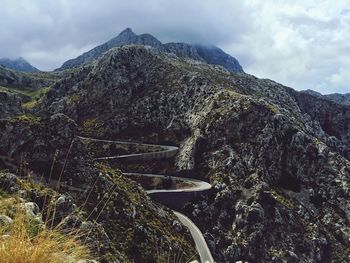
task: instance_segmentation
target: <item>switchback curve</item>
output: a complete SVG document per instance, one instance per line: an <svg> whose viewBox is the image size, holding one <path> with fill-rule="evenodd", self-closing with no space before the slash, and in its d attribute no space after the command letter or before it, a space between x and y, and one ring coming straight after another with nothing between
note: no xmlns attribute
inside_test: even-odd
<svg viewBox="0 0 350 263"><path fill-rule="evenodd" d="M155 147L161 149L158 151L142 153L111 156L101 157L95 158L96 161L109 160L126 160L130 161L145 160L159 160L165 158L170 158L175 156L178 150L178 147L172 146L149 144L121 141L104 140L84 137L78 136L79 139L84 140L88 140L98 142L103 142L128 145L126 144L133 145ZM194 193L208 190L212 187L209 183L199 180L191 178L187 178L172 176L168 176L157 174L129 173L122 173L126 176L143 176L147 177L170 178L174 180L179 180L187 183L192 186L188 186L178 189L164 189L146 190L146 193L150 195L151 197L158 194L168 195L170 198L172 194L181 193ZM186 216L179 212L173 210L174 214L177 216L181 223L185 225L189 230L196 245L196 249L200 256L202 263L214 263L214 261L210 251L202 233L196 225Z"/></svg>

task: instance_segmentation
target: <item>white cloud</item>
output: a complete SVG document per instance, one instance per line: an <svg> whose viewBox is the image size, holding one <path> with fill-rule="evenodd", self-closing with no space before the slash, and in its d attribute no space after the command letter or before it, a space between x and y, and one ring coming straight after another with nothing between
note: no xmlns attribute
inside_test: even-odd
<svg viewBox="0 0 350 263"><path fill-rule="evenodd" d="M253 30L249 32L239 45L227 43L226 48L230 53L250 59L242 60L245 70L260 77L270 78L297 89L315 89L323 93L338 92L350 92L349 75L350 28L349 10L347 12L348 1L282 1L266 0L262 1L250 0L247 5L254 18L251 22Z"/></svg>

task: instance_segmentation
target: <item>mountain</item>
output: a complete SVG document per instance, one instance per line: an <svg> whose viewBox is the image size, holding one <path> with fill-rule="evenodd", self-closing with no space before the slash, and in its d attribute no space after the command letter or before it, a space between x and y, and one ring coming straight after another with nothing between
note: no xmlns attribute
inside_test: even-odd
<svg viewBox="0 0 350 263"><path fill-rule="evenodd" d="M34 67L27 61L23 58L21 57L16 59L0 58L0 65L4 66L4 67L18 71L27 72L37 72L41 71Z"/></svg>
<svg viewBox="0 0 350 263"><path fill-rule="evenodd" d="M62 70L78 66L95 60L103 55L107 51L114 47L117 47L125 45L143 45L150 46L162 52L172 53L178 56L192 59L212 64L220 65L232 72L243 72L243 69L237 60L220 49L214 46L194 45L183 43L171 43L163 44L156 38L149 34L136 35L130 28L127 28L116 37L105 43L99 46L98 46L74 59L69 60L62 65L58 70Z"/></svg>
<svg viewBox="0 0 350 263"><path fill-rule="evenodd" d="M350 236L348 229L348 220L350 208L350 107L294 90L270 80L260 79L247 74L231 74L223 68L192 60L184 60L168 53L160 53L158 49L139 46L124 46L111 49L94 63L78 70L69 78L55 84L38 110L39 116L53 116L63 114L75 122L81 135L96 138L120 138L157 144L179 145L180 149L174 162L177 171L208 182L213 186L211 191L188 203L182 212L192 219L203 233L216 262L347 262L349 254ZM145 162L142 167L131 167L154 174L155 164Z"/></svg>
<svg viewBox="0 0 350 263"><path fill-rule="evenodd" d="M0 106L5 109L0 112L0 199L21 195L21 202L36 208L36 219L42 213L47 214L44 205L49 200L54 206L52 224L57 224L64 233L78 233L88 245L93 257L102 263L115 262L134 262L139 263L168 262L170 257L179 262L189 262L197 257L191 236L171 210L150 199L141 185L156 189L155 180L131 180L125 172L176 175L208 182L212 187L206 192L196 192L194 199L185 198L186 204L180 209L201 231L216 262L349 262L350 250L349 212L350 208L350 106L332 101L314 93L299 92L270 80L257 78L248 74L233 74L222 67L208 64L205 58L215 61L221 52L217 50L204 51L185 44L162 44L151 36L140 37L159 46L154 48L149 45L125 45L115 48L99 47L105 51L93 62L58 75L61 77L30 109L23 107L16 94L0 93ZM176 156L164 155L161 162L150 158L162 154L160 145L179 146ZM144 160L124 162L118 157L129 155L131 150L139 158L144 152L149 158ZM131 38L142 41L128 29L116 42ZM199 59L183 59L180 55L174 56L174 52ZM152 150L134 142L149 143ZM196 187L180 183L179 192L185 187ZM113 140L125 141L117 147ZM14 215L10 205L9 217ZM161 188L170 187L168 181ZM47 198L50 192L55 199ZM47 183L53 177L55 181Z"/></svg>
<svg viewBox="0 0 350 263"><path fill-rule="evenodd" d="M302 91L302 92L310 94L316 96L320 98L322 98L341 104L350 105L350 93L341 94L339 93L335 93L331 94L323 95L322 94L312 90L304 90L306 91Z"/></svg>

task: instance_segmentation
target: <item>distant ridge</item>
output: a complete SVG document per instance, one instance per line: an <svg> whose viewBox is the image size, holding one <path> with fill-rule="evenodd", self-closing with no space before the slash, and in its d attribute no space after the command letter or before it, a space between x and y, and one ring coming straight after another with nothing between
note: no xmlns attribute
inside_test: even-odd
<svg viewBox="0 0 350 263"><path fill-rule="evenodd" d="M320 97L325 99L330 100L337 103L346 105L350 105L350 93L341 94L339 93L335 93L323 95L320 93L309 89L307 90L302 91L303 93L307 93L314 96Z"/></svg>
<svg viewBox="0 0 350 263"><path fill-rule="evenodd" d="M21 58L13 59L14 60L7 58L0 58L0 65L4 66L4 67L18 71L27 72L37 72L41 71L39 70L33 66L27 61L24 58L20 57Z"/></svg>
<svg viewBox="0 0 350 263"><path fill-rule="evenodd" d="M164 44L150 34L145 34L137 35L129 28L125 28L119 35L105 43L96 47L74 59L66 61L58 70L62 70L76 67L86 63L88 63L100 57L107 51L112 48L120 46L133 44L150 46L157 49L162 52L174 53L176 55L180 57L190 58L196 60L208 63L209 64L215 64L220 65L232 72L244 72L237 59L229 55L219 48L214 46L196 45L192 45L184 43L168 43Z"/></svg>

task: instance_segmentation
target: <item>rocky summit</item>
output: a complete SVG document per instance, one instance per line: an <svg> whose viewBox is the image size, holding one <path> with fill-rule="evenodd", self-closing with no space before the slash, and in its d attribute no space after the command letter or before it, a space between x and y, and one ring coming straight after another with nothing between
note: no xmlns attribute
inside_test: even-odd
<svg viewBox="0 0 350 263"><path fill-rule="evenodd" d="M99 58L107 51L112 48L127 45L143 45L150 46L162 52L165 52L173 54L182 58L188 58L211 64L215 64L220 65L233 72L244 72L238 61L233 57L227 54L219 48L214 46L198 45L192 45L184 43L169 43L163 44L153 36L149 34L136 35L129 27L121 32L118 36L103 44L98 46L74 59L69 60L62 65L58 70L62 70L75 67L90 62Z"/></svg>
<svg viewBox="0 0 350 263"><path fill-rule="evenodd" d="M170 262L186 262L212 257L214 262L350 262L350 106L312 93L299 92L270 80L257 78L234 66L235 60L215 47L192 46L185 44L163 44L150 35L137 36L128 28L116 38L64 64L65 71L51 75L51 82L39 96L24 104L20 96L4 83L6 90L0 93L0 152L1 156L0 193L2 197L18 193L24 203L35 202L43 215L50 214L44 203L49 192L56 207L50 225L60 225L63 233L76 229L83 233L83 240L89 247L93 259L102 262ZM174 175L185 179L189 178L208 183L212 187L182 199L176 199L177 208L158 200L169 191ZM199 247L193 229L170 210L176 209L189 219L203 235L206 247ZM141 174L167 174L168 181L139 179ZM181 191L193 187L186 181L176 184L175 188ZM156 199L151 198L150 190L165 189ZM179 146L165 151L161 145ZM130 171L134 173L134 177L127 176Z"/></svg>

